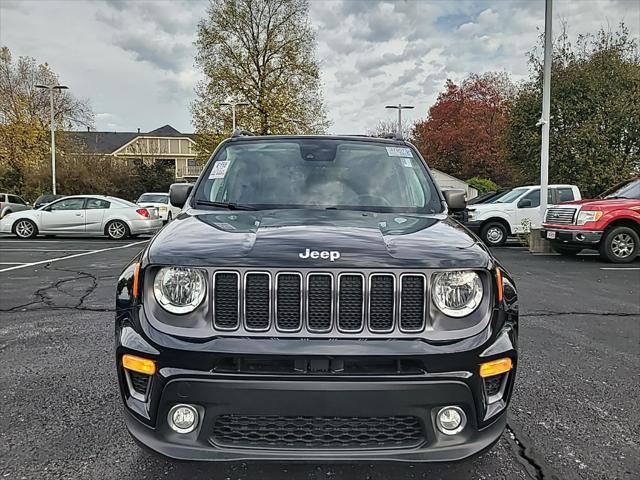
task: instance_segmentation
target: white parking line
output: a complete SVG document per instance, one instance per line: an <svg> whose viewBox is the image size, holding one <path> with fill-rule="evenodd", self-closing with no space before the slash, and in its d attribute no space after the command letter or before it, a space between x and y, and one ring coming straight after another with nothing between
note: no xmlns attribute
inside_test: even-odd
<svg viewBox="0 0 640 480"><path fill-rule="evenodd" d="M0 265L21 265L25 262L0 262Z"/></svg>
<svg viewBox="0 0 640 480"><path fill-rule="evenodd" d="M0 269L0 273L19 269L23 268L42 264L51 263L59 261L93 254L100 253L113 250L122 249L137 245L149 242L145 240L120 246L107 248L96 250L92 250L77 254L34 262L22 264L11 267Z"/></svg>
<svg viewBox="0 0 640 480"><path fill-rule="evenodd" d="M599 269L604 270L640 270L640 267L602 267Z"/></svg>
<svg viewBox="0 0 640 480"><path fill-rule="evenodd" d="M4 252L83 252L92 251L92 249L6 249L2 248L1 251Z"/></svg>

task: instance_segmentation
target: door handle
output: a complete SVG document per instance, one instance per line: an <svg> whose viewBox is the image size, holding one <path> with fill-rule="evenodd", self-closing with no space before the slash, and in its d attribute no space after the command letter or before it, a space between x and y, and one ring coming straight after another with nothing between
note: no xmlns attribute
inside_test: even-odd
<svg viewBox="0 0 640 480"><path fill-rule="evenodd" d="M79 216L79 217L83 215L79 213L76 213L75 216Z"/></svg>

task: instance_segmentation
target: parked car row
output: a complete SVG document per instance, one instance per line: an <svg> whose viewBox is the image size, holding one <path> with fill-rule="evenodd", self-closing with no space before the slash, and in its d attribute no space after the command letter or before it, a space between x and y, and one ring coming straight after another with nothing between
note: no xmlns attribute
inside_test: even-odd
<svg viewBox="0 0 640 480"><path fill-rule="evenodd" d="M585 249L597 250L605 260L616 263L625 263L634 261L640 253L640 177L622 182L594 199L582 199L578 187L574 185L550 185L548 193L548 207L543 216L540 205L540 185L518 187L508 190L489 192L470 201L465 212L456 214L455 218L477 234L488 246L499 246L504 244L509 236L525 232L530 228L541 229L541 235L550 242L555 252L573 257Z"/></svg>
<svg viewBox="0 0 640 480"><path fill-rule="evenodd" d="M92 195L79 195L63 197L35 210L24 210L6 215L0 222L0 233L14 233L18 238L25 239L33 238L39 234L53 235L107 236L112 239L122 239L148 233L153 233L163 225L156 208L143 208L136 204L116 197Z"/></svg>
<svg viewBox="0 0 640 480"><path fill-rule="evenodd" d="M547 209L541 235L549 241L556 252L573 257L585 249L597 249L602 257L614 263L626 263L634 261L640 252L640 177L624 182L605 192L595 199L570 201Z"/></svg>
<svg viewBox="0 0 640 480"><path fill-rule="evenodd" d="M542 223L543 215L540 204L540 185L532 185L515 188L492 197L485 203L478 203L468 206L465 224L469 229L477 233L488 246L501 246L506 242L509 235L514 235L526 232L531 228L540 228ZM581 200L580 188L574 185L559 185L549 185L547 204L553 205L568 201Z"/></svg>

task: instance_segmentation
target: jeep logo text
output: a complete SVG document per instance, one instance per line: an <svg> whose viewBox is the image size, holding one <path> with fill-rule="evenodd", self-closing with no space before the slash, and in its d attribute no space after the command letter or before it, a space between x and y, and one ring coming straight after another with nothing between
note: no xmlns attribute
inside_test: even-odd
<svg viewBox="0 0 640 480"><path fill-rule="evenodd" d="M316 259L327 259L332 262L340 258L340 252L336 251L318 251L314 250L306 249L304 253L299 253L299 257L302 259L309 259L307 258Z"/></svg>

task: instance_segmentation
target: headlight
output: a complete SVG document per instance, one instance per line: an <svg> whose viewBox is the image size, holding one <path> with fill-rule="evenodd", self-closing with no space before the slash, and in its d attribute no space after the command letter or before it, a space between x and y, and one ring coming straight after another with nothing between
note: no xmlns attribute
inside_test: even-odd
<svg viewBox="0 0 640 480"><path fill-rule="evenodd" d="M440 311L448 316L458 318L466 316L472 313L480 304L482 300L483 292L482 281L477 273L468 271L453 271L449 272L437 273L433 275L432 290L432 297L435 304Z"/></svg>
<svg viewBox="0 0 640 480"><path fill-rule="evenodd" d="M577 221L577 225L583 225L588 222L596 222L602 217L603 213L602 211L588 211L580 211L578 215Z"/></svg>
<svg viewBox="0 0 640 480"><path fill-rule="evenodd" d="M166 310L175 314L185 314L191 312L201 304L206 294L206 279L205 274L201 271L196 269L183 267L165 267L157 271L154 282L154 292L157 302Z"/></svg>
<svg viewBox="0 0 640 480"><path fill-rule="evenodd" d="M476 214L475 210L469 210L471 209L467 210L469 219L473 219L474 218Z"/></svg>

